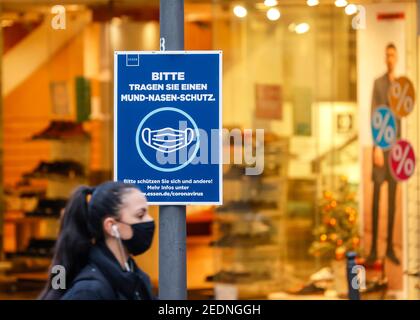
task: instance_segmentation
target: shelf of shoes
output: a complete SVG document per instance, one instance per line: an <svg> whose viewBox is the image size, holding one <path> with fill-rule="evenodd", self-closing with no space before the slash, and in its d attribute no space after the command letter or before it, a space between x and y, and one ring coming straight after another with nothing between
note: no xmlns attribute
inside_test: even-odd
<svg viewBox="0 0 420 320"><path fill-rule="evenodd" d="M225 165L224 172L224 205L216 209L213 227L213 239L210 244L214 248L215 256L215 273L205 279L215 284L216 293L219 285L234 285L239 298L262 297L279 288L281 281L281 275L283 256L281 245L284 241L281 221L285 215L287 195L287 169L290 156L288 139L271 134L264 146L264 152L256 149L256 156L264 154L264 171L259 175L245 175L246 166L237 164Z"/></svg>
<svg viewBox="0 0 420 320"><path fill-rule="evenodd" d="M7 250L14 259L29 261L30 259L49 258L51 249L59 229L59 220L68 198L76 186L88 183L90 156L90 136L84 129L82 123L67 121L54 120L43 130L32 135L30 141L50 141L50 156L48 161L41 161L29 172L24 173L19 184L25 185L28 190L43 188L43 192L34 196L22 195L11 195L8 207L10 211L6 215L6 223L11 235Z"/></svg>
<svg viewBox="0 0 420 320"><path fill-rule="evenodd" d="M47 188L46 197L54 199L59 198L68 198L74 188L81 184L86 184L88 181L88 172L90 157L90 136L84 129L82 123L78 123L71 121L67 121L53 120L45 129L40 132L36 133L32 136L32 141L41 140L46 140L51 142L51 152L50 161L42 161L32 172L28 173L25 177L29 179L43 179L48 181Z"/></svg>

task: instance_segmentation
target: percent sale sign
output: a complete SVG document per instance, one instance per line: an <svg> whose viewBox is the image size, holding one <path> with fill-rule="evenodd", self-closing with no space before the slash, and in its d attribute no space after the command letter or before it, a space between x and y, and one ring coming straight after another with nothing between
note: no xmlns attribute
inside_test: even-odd
<svg viewBox="0 0 420 320"><path fill-rule="evenodd" d="M411 113L414 107L415 98L415 94L414 87L411 81L406 77L400 77L393 81L389 89L388 94L388 98L390 106L392 110L397 116L401 118L406 116Z"/></svg>
<svg viewBox="0 0 420 320"><path fill-rule="evenodd" d="M416 160L413 146L406 140L397 138L397 120L407 116L414 110L415 96L415 91L412 82L406 77L400 77L392 82L388 90L388 98L389 106L385 105L379 105L372 114L371 122L371 126L373 141L375 145L383 150L389 150L388 165L391 173L395 180L400 181L404 181L410 178L414 173Z"/></svg>
<svg viewBox="0 0 420 320"><path fill-rule="evenodd" d="M409 179L414 172L415 166L415 154L412 145L406 140L398 140L393 146L390 151L389 164L390 170L395 179L399 181L403 181Z"/></svg>
<svg viewBox="0 0 420 320"><path fill-rule="evenodd" d="M392 111L386 106L381 106L376 108L372 116L371 123L372 133L374 144L383 149L389 149L394 143L396 138L397 126L396 120L394 115Z"/></svg>

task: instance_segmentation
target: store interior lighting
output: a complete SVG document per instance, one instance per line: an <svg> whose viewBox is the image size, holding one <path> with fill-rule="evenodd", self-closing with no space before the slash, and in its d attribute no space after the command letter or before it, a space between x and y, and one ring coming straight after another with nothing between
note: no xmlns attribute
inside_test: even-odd
<svg viewBox="0 0 420 320"><path fill-rule="evenodd" d="M267 18L271 21L275 21L279 19L281 15L279 9L275 8L270 8L267 12Z"/></svg>
<svg viewBox="0 0 420 320"><path fill-rule="evenodd" d="M354 4L348 4L345 8L345 13L348 15L353 15L353 14L357 13L358 10L356 5Z"/></svg>
<svg viewBox="0 0 420 320"><path fill-rule="evenodd" d="M276 6L278 4L277 0L265 0L264 3L265 6L270 7Z"/></svg>
<svg viewBox="0 0 420 320"><path fill-rule="evenodd" d="M348 2L345 0L335 0L335 6L338 7L343 7L347 6Z"/></svg>
<svg viewBox="0 0 420 320"><path fill-rule="evenodd" d="M244 7L240 5L236 5L233 9L233 13L239 18L244 18L247 14L247 9Z"/></svg>
<svg viewBox="0 0 420 320"><path fill-rule="evenodd" d="M310 26L309 24L304 22L305 23L300 23L295 26L294 31L298 34L302 34L306 33L310 30Z"/></svg>
<svg viewBox="0 0 420 320"><path fill-rule="evenodd" d="M306 2L308 6L312 6L311 7L319 5L319 0L307 0L307 2Z"/></svg>

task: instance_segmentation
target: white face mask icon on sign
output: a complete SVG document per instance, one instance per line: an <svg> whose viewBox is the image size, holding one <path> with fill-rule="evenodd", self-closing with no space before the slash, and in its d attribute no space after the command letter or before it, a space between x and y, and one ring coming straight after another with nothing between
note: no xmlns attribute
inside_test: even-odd
<svg viewBox="0 0 420 320"><path fill-rule="evenodd" d="M162 129L156 130L152 130L149 128L144 128L142 131L142 139L145 144L154 149L160 152L165 153L171 153L181 149L189 145L193 140L195 136L194 130L190 128L186 128L185 130L178 130L168 127Z"/></svg>

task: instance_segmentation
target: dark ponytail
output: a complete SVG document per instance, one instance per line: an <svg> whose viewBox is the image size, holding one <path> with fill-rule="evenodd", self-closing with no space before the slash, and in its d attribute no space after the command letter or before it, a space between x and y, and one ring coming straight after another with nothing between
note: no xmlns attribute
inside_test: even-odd
<svg viewBox="0 0 420 320"><path fill-rule="evenodd" d="M68 203L63 214L61 224L59 235L55 247L55 252L52 261L51 268L56 265L60 265L64 267L66 272L66 283L67 289L78 274L88 262L89 253L92 245L96 242L103 240L104 236L102 225L103 221L106 217L113 216L117 217L119 209L121 205L123 192L134 187L133 185L115 182L107 182L95 188L84 186L79 187L73 194ZM58 299L67 291L59 289L55 290L52 287L52 279L55 275L50 270L48 282L43 292L40 297L42 299Z"/></svg>

